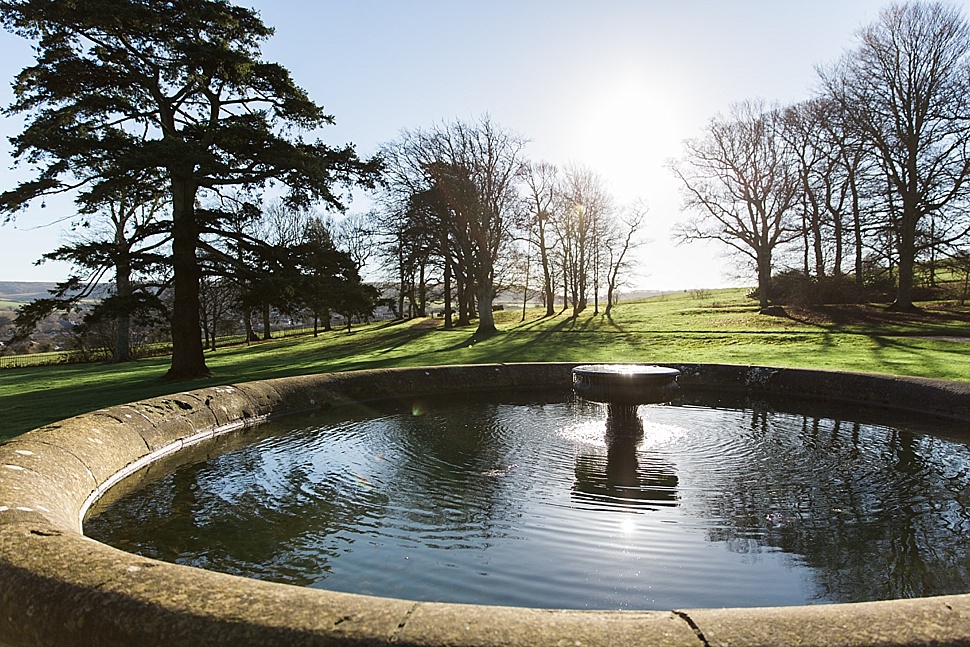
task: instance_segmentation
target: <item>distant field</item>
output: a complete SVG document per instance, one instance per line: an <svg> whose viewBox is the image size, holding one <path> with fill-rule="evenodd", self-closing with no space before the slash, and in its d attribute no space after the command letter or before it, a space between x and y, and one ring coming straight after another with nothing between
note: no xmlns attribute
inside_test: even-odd
<svg viewBox="0 0 970 647"><path fill-rule="evenodd" d="M787 308L782 316L760 315L756 303L744 297L744 290L734 289L670 294L618 305L611 319L587 311L575 320L565 314L543 319L543 309L529 307L523 322L521 309L496 313L499 333L485 338L475 337L474 327L443 331L440 320L428 319L374 324L357 328L349 335L341 330L314 337L300 336L220 349L206 358L214 378L174 384L160 380L170 360L163 356L120 365L91 364L0 370L0 438L13 436L51 421L110 405L199 387L291 375L381 367L500 362L565 361L704 362L835 369L970 380L970 308L943 302L923 304L922 313L901 315L887 312L883 306L834 306L810 310Z"/></svg>

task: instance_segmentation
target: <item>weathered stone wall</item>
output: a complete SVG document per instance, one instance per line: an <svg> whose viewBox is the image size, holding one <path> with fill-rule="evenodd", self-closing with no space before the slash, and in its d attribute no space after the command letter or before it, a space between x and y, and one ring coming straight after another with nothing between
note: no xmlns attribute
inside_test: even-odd
<svg viewBox="0 0 970 647"><path fill-rule="evenodd" d="M454 392L570 385L572 364L512 364L382 370L298 377L206 389L112 407L43 427L0 445L0 646L69 645L532 645L835 645L970 644L970 595L890 602L772 609L679 610L667 612L593 612L522 609L427 603L342 594L267 583L153 561L110 548L81 535L81 521L88 506L120 479L185 448L231 431L245 436L250 425L267 418L346 403ZM752 367L680 364L682 387L824 398L970 420L970 384L881 376Z"/></svg>

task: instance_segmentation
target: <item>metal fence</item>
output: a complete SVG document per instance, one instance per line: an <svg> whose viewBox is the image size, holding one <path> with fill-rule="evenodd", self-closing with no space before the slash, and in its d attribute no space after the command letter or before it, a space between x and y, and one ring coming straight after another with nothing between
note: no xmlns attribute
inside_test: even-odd
<svg viewBox="0 0 970 647"><path fill-rule="evenodd" d="M68 351L60 351L19 355L8 355L0 356L0 370L6 369L45 366L63 364L74 364L104 361L111 357L111 349L103 348L80 351L76 350ZM158 343L133 347L132 352L135 357L145 357L163 355L171 352L171 343ZM275 330L273 339L278 339L312 333L313 327L300 326ZM239 345L247 343L245 335L230 335L216 338L216 348Z"/></svg>
<svg viewBox="0 0 970 647"><path fill-rule="evenodd" d="M102 360L106 356L102 353L92 355L92 353L73 351L39 353L19 355L0 356L0 369L18 368L62 364L70 364Z"/></svg>

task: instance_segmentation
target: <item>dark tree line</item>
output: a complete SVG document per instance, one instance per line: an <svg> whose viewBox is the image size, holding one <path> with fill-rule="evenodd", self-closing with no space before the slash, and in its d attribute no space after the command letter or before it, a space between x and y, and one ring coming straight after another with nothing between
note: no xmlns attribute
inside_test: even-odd
<svg viewBox="0 0 970 647"><path fill-rule="evenodd" d="M834 64L819 69L819 89L812 98L793 106L769 106L760 101L735 104L728 115L712 119L702 136L687 142L684 157L671 165L683 188L689 218L676 232L681 240L716 239L750 258L757 271L759 300L764 310L775 295L772 280L781 268L817 284L828 282L862 295L867 282L882 275L895 285L894 309L912 310L918 265L925 262L932 282L939 259L958 257L967 244L970 165L970 27L957 9L945 4L914 2L887 6L876 21L858 31L856 45Z"/></svg>

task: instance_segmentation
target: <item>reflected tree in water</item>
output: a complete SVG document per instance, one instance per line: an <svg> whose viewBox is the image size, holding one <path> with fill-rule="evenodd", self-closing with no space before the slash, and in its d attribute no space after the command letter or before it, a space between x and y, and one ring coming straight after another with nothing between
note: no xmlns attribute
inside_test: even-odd
<svg viewBox="0 0 970 647"><path fill-rule="evenodd" d="M802 415L801 434L785 432L785 426L771 424L778 415L765 409L752 412L745 434L767 436L759 454L751 457L752 470L726 475L700 504L700 513L721 519L722 523L709 531L710 539L748 550L780 550L814 569L817 600L846 602L966 592L970 563L965 536L970 527L967 505L970 501L969 448L899 429L843 423L831 419ZM952 501L944 511L940 501Z"/></svg>

